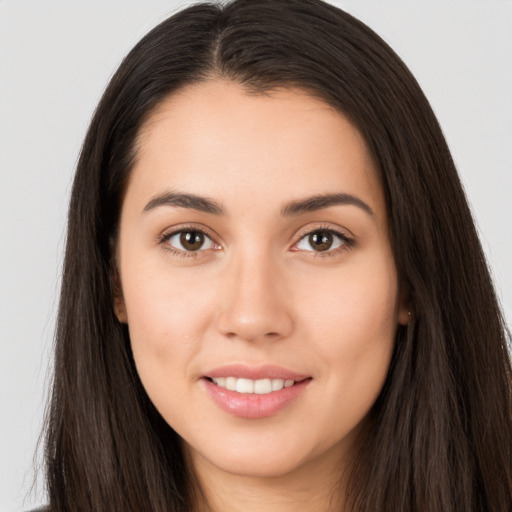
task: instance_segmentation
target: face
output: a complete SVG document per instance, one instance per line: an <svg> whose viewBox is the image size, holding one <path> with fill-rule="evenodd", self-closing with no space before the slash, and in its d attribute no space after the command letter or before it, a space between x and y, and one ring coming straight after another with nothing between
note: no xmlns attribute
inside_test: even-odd
<svg viewBox="0 0 512 512"><path fill-rule="evenodd" d="M389 240L385 203L378 175L362 137L350 122L326 104L297 90L277 90L264 95L248 95L240 85L218 80L191 86L164 101L143 127L138 142L137 159L128 184L122 208L117 257L121 294L117 299L118 318L128 324L136 366L145 389L162 416L182 438L191 462L236 474L275 476L340 461L350 453L355 436L382 388L389 367L397 326L408 318L399 296L396 271Z"/></svg>

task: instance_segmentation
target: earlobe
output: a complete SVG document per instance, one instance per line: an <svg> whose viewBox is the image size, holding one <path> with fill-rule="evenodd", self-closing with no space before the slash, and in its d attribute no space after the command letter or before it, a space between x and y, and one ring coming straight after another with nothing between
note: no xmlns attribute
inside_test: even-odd
<svg viewBox="0 0 512 512"><path fill-rule="evenodd" d="M116 297L114 301L114 311L117 318L120 323L127 323L127 318L126 311L122 297Z"/></svg>
<svg viewBox="0 0 512 512"><path fill-rule="evenodd" d="M405 326L411 323L412 317L412 312L409 308L405 307L406 308L401 308L401 309L398 316L398 323L401 325Z"/></svg>
<svg viewBox="0 0 512 512"><path fill-rule="evenodd" d="M410 301L408 293L402 291L400 300L399 304L398 317L398 323L403 326L407 326L411 323L413 315L413 308Z"/></svg>
<svg viewBox="0 0 512 512"><path fill-rule="evenodd" d="M122 292L122 289L118 273L117 271L114 271L113 282L114 312L117 318L120 323L127 323L127 316L125 304Z"/></svg>

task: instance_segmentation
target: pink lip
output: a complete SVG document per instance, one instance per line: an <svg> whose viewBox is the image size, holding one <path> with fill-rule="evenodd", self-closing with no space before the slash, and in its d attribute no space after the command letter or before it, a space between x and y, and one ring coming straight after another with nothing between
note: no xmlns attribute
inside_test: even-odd
<svg viewBox="0 0 512 512"><path fill-rule="evenodd" d="M311 376L299 374L278 366L270 365L266 365L254 367L238 364L234 364L232 365L228 365L214 369L205 373L205 377L215 378L226 377L246 378L252 380L265 379L263 378L301 381Z"/></svg>
<svg viewBox="0 0 512 512"><path fill-rule="evenodd" d="M250 367L242 365L229 365L209 371L200 381L209 395L220 408L231 415L242 418L255 419L265 418L275 414L282 410L295 400L304 392L311 381L311 377L299 374L280 367L268 365L259 367ZM255 380L267 378L272 379L295 380L295 385L266 394L248 394L231 391L217 385L207 378L229 377L228 376Z"/></svg>

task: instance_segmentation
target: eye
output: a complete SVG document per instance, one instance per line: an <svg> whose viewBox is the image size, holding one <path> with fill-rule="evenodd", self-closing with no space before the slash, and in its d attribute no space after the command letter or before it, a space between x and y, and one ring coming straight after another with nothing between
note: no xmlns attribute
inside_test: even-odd
<svg viewBox="0 0 512 512"><path fill-rule="evenodd" d="M343 234L330 229L317 229L319 230L312 231L303 236L296 245L296 250L311 251L322 253L323 252L332 252L342 247L350 247L354 241Z"/></svg>
<svg viewBox="0 0 512 512"><path fill-rule="evenodd" d="M209 236L205 233L203 231L191 229L185 229L183 230L174 232L164 236L162 242L166 243L174 250L182 252L199 252L197 251L216 248L217 246Z"/></svg>

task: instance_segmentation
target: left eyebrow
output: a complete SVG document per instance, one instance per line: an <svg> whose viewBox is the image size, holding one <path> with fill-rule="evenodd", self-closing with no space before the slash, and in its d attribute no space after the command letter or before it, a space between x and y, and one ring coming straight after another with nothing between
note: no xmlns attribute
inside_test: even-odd
<svg viewBox="0 0 512 512"><path fill-rule="evenodd" d="M297 215L304 213L320 210L335 205L351 205L360 208L372 217L375 217L375 213L369 205L361 199L354 195L343 193L338 193L334 194L325 194L315 195L291 202L284 206L280 213L284 216Z"/></svg>

